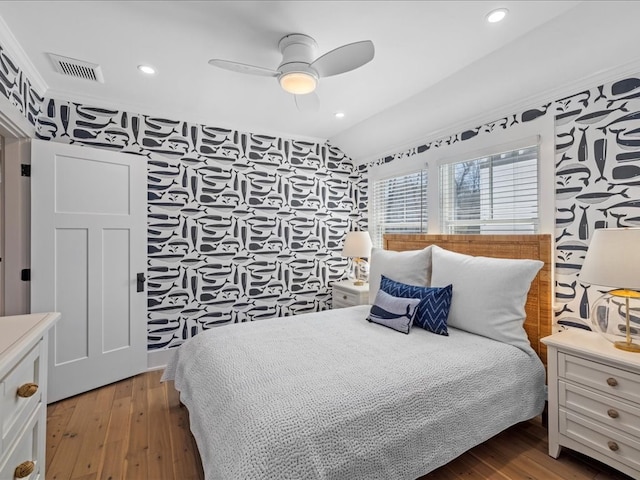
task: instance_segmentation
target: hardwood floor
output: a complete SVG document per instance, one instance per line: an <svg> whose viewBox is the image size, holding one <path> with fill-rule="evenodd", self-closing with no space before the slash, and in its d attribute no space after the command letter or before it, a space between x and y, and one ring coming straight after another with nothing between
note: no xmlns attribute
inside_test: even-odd
<svg viewBox="0 0 640 480"><path fill-rule="evenodd" d="M179 402L179 396L171 383L160 383L161 371L147 373L49 405L47 415L46 480L120 480L163 480L196 480L205 479L195 443L189 429L188 412Z"/></svg>
<svg viewBox="0 0 640 480"><path fill-rule="evenodd" d="M172 480L203 479L204 475L195 442L189 431L188 412L181 404L172 383L160 383L161 371L147 373L49 405L47 423L46 480L53 480ZM483 479L508 480L627 480L631 478L576 453L565 451L557 461L547 455L546 431L537 419L513 427L471 450L448 464L424 476L419 480L479 480Z"/></svg>

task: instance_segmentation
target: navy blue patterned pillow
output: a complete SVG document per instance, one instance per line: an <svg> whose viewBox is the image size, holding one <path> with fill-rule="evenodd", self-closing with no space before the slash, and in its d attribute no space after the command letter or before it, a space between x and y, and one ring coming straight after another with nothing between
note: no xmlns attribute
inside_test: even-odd
<svg viewBox="0 0 640 480"><path fill-rule="evenodd" d="M394 281L383 275L381 281L380 289L389 294L397 297L406 298L417 298L422 299L418 305L413 324L437 334L444 335L448 335L447 320L451 304L452 294L452 284L445 287L429 287L409 285Z"/></svg>
<svg viewBox="0 0 640 480"><path fill-rule="evenodd" d="M402 298L392 296L381 290L380 289L376 295L375 301L371 308L369 316L367 318L368 321L380 324L401 332L408 334L410 330L416 311L416 307L420 303L420 299Z"/></svg>

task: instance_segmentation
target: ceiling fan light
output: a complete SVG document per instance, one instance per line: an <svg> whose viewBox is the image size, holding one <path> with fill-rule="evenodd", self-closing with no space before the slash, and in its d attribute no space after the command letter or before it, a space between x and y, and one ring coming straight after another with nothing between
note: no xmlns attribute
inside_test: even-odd
<svg viewBox="0 0 640 480"><path fill-rule="evenodd" d="M317 78L311 74L304 72L289 72L279 76L279 81L282 88L289 93L299 95L307 94L313 92L317 86Z"/></svg>

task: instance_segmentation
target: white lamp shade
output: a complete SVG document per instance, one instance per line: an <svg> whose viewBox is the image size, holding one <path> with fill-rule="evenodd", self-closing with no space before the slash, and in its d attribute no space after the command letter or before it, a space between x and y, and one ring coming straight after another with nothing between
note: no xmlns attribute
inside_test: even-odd
<svg viewBox="0 0 640 480"><path fill-rule="evenodd" d="M358 231L350 231L346 235L342 252L342 256L347 257L362 258L362 257L366 258L370 257L372 245L370 236L368 232Z"/></svg>
<svg viewBox="0 0 640 480"><path fill-rule="evenodd" d="M640 290L640 228L613 228L611 229L598 229L594 231L583 265L579 274L579 278L581 282L620 289Z"/></svg>

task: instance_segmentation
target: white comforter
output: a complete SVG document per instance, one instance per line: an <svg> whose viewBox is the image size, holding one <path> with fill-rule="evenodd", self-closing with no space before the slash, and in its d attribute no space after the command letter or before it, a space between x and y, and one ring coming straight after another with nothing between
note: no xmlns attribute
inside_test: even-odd
<svg viewBox="0 0 640 480"><path fill-rule="evenodd" d="M414 327L409 336L366 321L369 305L349 308L219 327L200 334L182 345L164 373L164 380L172 379L190 413L191 428L198 445L207 480L235 480L268 479L412 480L442 465L513 424L539 415L543 409L545 372L536 354L452 328L447 338Z"/></svg>

